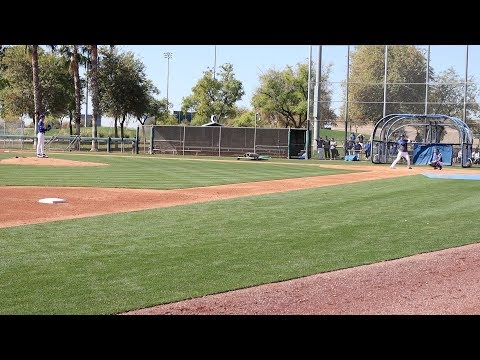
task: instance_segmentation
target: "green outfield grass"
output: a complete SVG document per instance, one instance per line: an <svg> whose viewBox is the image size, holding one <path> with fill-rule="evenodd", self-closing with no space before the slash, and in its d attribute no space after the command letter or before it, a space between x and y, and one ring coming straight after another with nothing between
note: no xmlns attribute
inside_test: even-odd
<svg viewBox="0 0 480 360"><path fill-rule="evenodd" d="M351 172L352 171L322 168L314 166L297 166L301 160L279 161L244 161L222 162L215 159L203 158L199 161L195 159L174 159L155 156L128 156L69 154L50 154L51 157L81 161L87 161L108 164L108 166L88 167L62 167L15 165L0 164L0 185L77 186L166 189L205 186L311 176L317 176ZM17 156L33 156L28 154L0 153L0 160Z"/></svg>
<svg viewBox="0 0 480 360"><path fill-rule="evenodd" d="M7 228L0 228L0 314L111 314L184 299L350 267L478 242L478 230L475 224L480 198L479 181L431 179L418 175L398 178L209 202L190 205ZM223 166L233 171L252 171L251 178L268 177L265 173L277 168L256 163L242 165L221 163L178 161L177 165L166 160L157 160L154 165L183 173L177 180L184 185L191 184L191 180L182 180L186 167L192 167L203 174L209 171L230 178ZM121 159L102 159L125 167ZM5 168L2 164L0 171L3 183ZM152 166L150 159L138 159ZM48 175L57 176L58 168ZM151 181L163 182L160 178Z"/></svg>

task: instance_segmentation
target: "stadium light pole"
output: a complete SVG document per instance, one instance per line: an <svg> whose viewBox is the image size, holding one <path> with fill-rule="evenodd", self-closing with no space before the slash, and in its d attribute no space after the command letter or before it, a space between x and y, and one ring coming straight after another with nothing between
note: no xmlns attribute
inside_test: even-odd
<svg viewBox="0 0 480 360"><path fill-rule="evenodd" d="M464 93L463 112L463 121L466 122L467 118L467 95L468 75L468 71L469 51L469 45L466 45L466 49L465 66L465 74Z"/></svg>
<svg viewBox="0 0 480 360"><path fill-rule="evenodd" d="M259 112L255 113L254 130L254 153L256 153L256 137L257 121L257 115L259 118L259 113L257 113Z"/></svg>
<svg viewBox="0 0 480 360"><path fill-rule="evenodd" d="M214 69L213 76L214 80L216 77L216 59L217 55L216 57L217 52L216 49L217 51L217 46L215 45L214 61L214 66L213 71Z"/></svg>
<svg viewBox="0 0 480 360"><path fill-rule="evenodd" d="M168 113L169 111L168 109L169 105L169 98L168 94L169 86L169 62L172 57L172 53L170 52L166 52L165 51L164 56L167 60L167 83L166 92L167 108Z"/></svg>

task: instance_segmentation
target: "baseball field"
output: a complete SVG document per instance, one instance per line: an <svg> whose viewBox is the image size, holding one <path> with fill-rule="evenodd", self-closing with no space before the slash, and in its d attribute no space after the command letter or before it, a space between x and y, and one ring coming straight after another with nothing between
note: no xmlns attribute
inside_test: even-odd
<svg viewBox="0 0 480 360"><path fill-rule="evenodd" d="M36 158L30 153L0 152L0 314L170 314L174 313L223 314L464 313L480 314L480 303L474 286L480 279L476 264L480 261L476 217L480 198L480 181L432 178L422 175L435 171L427 166L416 166L411 170L400 164L396 169L364 162L301 160L236 161L230 158L182 157L94 154L50 154L50 158ZM480 174L480 168L443 167L442 174ZM52 197L66 199L63 204L42 204L37 200Z"/></svg>

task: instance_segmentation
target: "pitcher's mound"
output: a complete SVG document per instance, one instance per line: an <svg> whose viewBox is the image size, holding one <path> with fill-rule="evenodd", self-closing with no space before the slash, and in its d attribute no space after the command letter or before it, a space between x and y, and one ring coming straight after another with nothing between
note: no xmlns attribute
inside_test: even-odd
<svg viewBox="0 0 480 360"><path fill-rule="evenodd" d="M72 167L81 166L103 166L108 165L104 163L90 162L63 159L53 158L21 157L16 157L0 160L0 164L28 165L51 166L74 166Z"/></svg>
<svg viewBox="0 0 480 360"><path fill-rule="evenodd" d="M61 198L44 198L37 201L40 203L45 203L49 204L62 203L66 202L66 200Z"/></svg>

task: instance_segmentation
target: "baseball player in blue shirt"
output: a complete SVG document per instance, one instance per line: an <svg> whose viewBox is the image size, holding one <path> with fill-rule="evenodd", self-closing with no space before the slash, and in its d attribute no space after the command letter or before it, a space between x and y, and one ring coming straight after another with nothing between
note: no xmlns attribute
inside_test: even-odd
<svg viewBox="0 0 480 360"><path fill-rule="evenodd" d="M45 136L45 132L50 130L52 125L48 125L46 128L44 121L45 117L44 113L39 116L38 124L37 143L37 150L36 148L38 158L48 158L44 151Z"/></svg>
<svg viewBox="0 0 480 360"><path fill-rule="evenodd" d="M398 152L397 157L391 165L390 168L395 168L396 165L399 160L403 157L406 159L407 163L407 168L409 169L413 169L410 165L410 158L408 153L407 144L411 141L407 138L405 133L402 133L402 134L398 141L397 140L398 148Z"/></svg>

